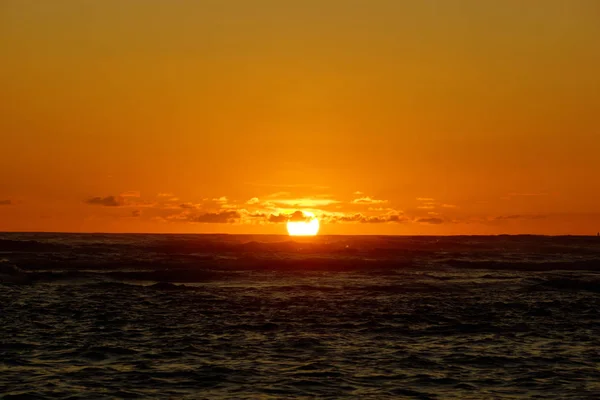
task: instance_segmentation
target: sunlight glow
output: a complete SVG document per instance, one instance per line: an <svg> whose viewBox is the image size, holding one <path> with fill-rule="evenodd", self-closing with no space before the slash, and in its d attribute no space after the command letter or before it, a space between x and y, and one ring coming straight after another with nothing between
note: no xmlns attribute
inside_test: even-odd
<svg viewBox="0 0 600 400"><path fill-rule="evenodd" d="M308 212L303 213L307 220L305 221L291 221L291 220L287 222L287 228L289 236L313 236L317 234L319 230L320 225L318 219L312 213Z"/></svg>

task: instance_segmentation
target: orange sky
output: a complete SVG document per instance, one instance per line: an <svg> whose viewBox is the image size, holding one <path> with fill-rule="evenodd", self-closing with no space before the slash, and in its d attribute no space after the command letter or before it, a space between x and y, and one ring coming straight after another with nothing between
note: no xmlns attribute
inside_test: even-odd
<svg viewBox="0 0 600 400"><path fill-rule="evenodd" d="M57 1L3 0L0 4L0 150L0 230L55 231L285 233L280 216L298 209L313 211L322 221L321 233L375 234L487 234L506 233L595 234L600 228L600 2L595 0L493 1L301 0L203 0L191 1L135 0Z"/></svg>

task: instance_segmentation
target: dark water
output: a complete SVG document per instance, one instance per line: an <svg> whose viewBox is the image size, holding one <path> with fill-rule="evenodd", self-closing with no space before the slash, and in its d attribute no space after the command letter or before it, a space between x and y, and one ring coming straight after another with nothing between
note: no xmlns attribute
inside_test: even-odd
<svg viewBox="0 0 600 400"><path fill-rule="evenodd" d="M94 235L0 234L0 351L0 392L7 398L311 398L444 398L467 399L519 398L600 399L600 239L593 237L322 237L298 240L270 236Z"/></svg>

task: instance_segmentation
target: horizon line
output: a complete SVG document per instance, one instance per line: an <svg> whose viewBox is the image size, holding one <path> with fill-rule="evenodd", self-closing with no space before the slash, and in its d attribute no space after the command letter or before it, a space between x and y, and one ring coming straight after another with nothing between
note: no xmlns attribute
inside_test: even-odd
<svg viewBox="0 0 600 400"><path fill-rule="evenodd" d="M84 232L68 231L0 231L0 235L5 234L69 234L92 235L171 235L222 236L284 236L298 238L298 236L293 236L283 233L279 234L269 233L204 233L174 232L116 232L88 231ZM354 237L361 236L375 236L398 237L462 237L466 236L471 237L519 236L557 237L597 237L599 234L548 234L526 233L516 233L512 234L506 233L499 233L497 234L439 234L435 235L429 234L319 234L312 236L301 237L305 239L310 238L336 236L350 236Z"/></svg>

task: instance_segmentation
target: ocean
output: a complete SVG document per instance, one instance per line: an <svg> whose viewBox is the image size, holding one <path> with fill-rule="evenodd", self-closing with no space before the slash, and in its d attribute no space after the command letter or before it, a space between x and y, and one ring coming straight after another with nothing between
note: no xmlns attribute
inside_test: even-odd
<svg viewBox="0 0 600 400"><path fill-rule="evenodd" d="M0 396L4 399L174 398L203 399L369 398L444 399L600 399L600 237L493 236L423 237L367 236L321 236L297 239L283 236L1 233L0 238Z"/></svg>

